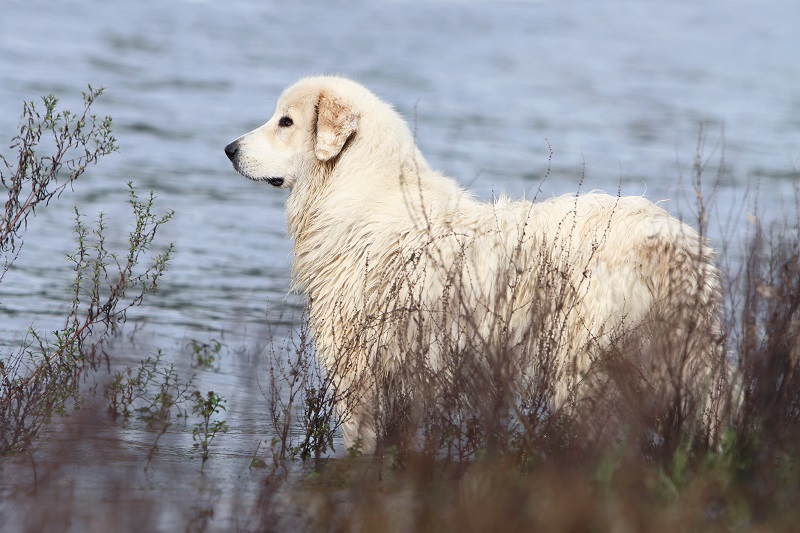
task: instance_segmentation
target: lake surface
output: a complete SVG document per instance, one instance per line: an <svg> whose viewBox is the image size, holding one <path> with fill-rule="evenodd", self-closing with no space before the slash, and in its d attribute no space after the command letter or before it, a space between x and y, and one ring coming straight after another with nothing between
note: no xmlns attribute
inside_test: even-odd
<svg viewBox="0 0 800 533"><path fill-rule="evenodd" d="M266 374L258 360L273 334L279 347L300 315L302 302L289 292L290 244L286 238L282 207L287 193L245 180L233 171L222 150L228 142L266 121L281 90L304 75L336 72L362 81L408 118L429 161L487 199L500 193L534 196L548 166L552 167L538 197L595 189L672 200L666 208L690 219L686 196L699 128L705 125L709 180L714 176L724 140L725 172L716 200L722 212L735 211L732 225L741 225L749 208L742 208L744 190L758 187L760 211L776 218L794 200L792 190L800 160L800 3L795 0L676 0L669 2L630 0L578 0L529 2L343 1L142 1L131 2L4 0L0 25L0 139L14 136L23 101L54 92L69 109L77 110L86 84L107 87L94 112L112 116L121 150L88 171L74 187L31 220L20 257L0 285L0 350L7 354L21 345L31 324L45 333L59 327L69 304L72 271L64 256L72 250L72 207L76 204L90 220L105 211L111 242L123 247L131 217L125 206L127 181L157 194L159 209L175 209L176 217L158 237L176 244L176 256L157 293L129 315L133 322L146 324L132 362L159 347L171 354L183 353L189 339L222 339L227 346L219 372L201 372L198 380L229 399L227 415L235 432L220 438L209 465L232 480L219 484L220 491L242 482L241 472L268 431L261 390ZM185 461L190 439L179 433L176 445L163 445L162 461ZM141 448L145 454L150 437L144 435ZM14 156L2 141L3 155Z"/></svg>

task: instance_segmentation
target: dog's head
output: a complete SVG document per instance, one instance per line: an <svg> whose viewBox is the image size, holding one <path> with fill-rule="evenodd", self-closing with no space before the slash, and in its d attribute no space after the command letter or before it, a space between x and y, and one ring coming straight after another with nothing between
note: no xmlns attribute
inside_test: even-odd
<svg viewBox="0 0 800 533"><path fill-rule="evenodd" d="M321 77L302 80L284 91L277 104L275 114L262 126L242 136L225 147L225 152L237 171L249 179L267 182L276 187L292 189L297 181L320 165L333 161L341 154L348 142L358 129L360 117L353 104L353 86L361 88L354 83L340 78Z"/></svg>

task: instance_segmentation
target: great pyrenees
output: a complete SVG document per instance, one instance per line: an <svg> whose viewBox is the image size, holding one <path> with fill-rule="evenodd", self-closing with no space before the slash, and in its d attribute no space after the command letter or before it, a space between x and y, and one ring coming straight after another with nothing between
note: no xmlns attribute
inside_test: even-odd
<svg viewBox="0 0 800 533"><path fill-rule="evenodd" d="M470 359L476 368L491 368L523 388L546 379L551 387L553 409L578 404L610 366L605 355L637 341L629 378L654 395L679 390L679 406L701 416L716 393L710 379L721 362L715 343L720 281L711 250L697 232L643 197L620 197L599 193L573 194L536 202L501 198L492 204L476 200L454 180L432 169L419 151L405 121L394 109L355 81L329 76L305 78L285 90L278 100L275 114L262 126L224 147L239 174L289 191L285 214L293 246L293 284L308 297L310 324L319 360L345 394L338 405L346 446L357 444L369 453L380 436L379 382L391 377L429 371L461 380L458 368Z"/></svg>

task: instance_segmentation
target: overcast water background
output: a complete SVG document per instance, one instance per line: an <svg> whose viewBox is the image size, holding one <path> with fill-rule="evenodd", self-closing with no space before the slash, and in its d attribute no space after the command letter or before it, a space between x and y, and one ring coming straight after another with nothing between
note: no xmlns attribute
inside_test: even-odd
<svg viewBox="0 0 800 533"><path fill-rule="evenodd" d="M80 92L89 83L107 88L94 112L112 117L121 149L85 174L74 188L31 219L21 254L0 285L0 348L5 354L21 345L31 324L45 332L57 328L69 304L72 271L64 256L72 249L73 204L92 220L100 210L107 214L110 237L122 247L131 218L126 206L126 181L157 194L159 209L175 209L176 217L158 237L176 243L176 255L159 291L129 316L137 323L146 322L146 346L177 354L189 339L223 338L230 348L264 345L272 332L280 342L299 315L300 300L288 294L290 255L282 208L287 193L245 180L233 171L222 150L227 143L269 119L280 90L305 75L335 72L360 80L409 119L427 160L488 200L498 193L533 196L547 170L550 144L553 165L539 198L577 191L585 165L583 188L673 200L665 207L687 217L686 203L679 201L680 176L689 177L699 128L704 123L713 176L724 132L727 173L717 200L724 211L736 206L747 187L759 183L761 212L777 217L793 201L792 186L800 159L800 3L795 0L603 0L489 2L399 1L143 1L131 2L3 0L0 18L0 140L4 156L14 156L7 143L15 133L23 102L53 92L70 109L79 110ZM218 374L201 377L230 399L229 416L236 417L237 393L259 373L230 353ZM249 440L228 439L246 455L267 430L263 420ZM733 223L745 220L741 208Z"/></svg>

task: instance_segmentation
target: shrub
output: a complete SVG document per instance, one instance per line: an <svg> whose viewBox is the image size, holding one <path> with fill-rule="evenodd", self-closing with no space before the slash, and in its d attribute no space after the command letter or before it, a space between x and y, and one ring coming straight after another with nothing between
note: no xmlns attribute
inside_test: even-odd
<svg viewBox="0 0 800 533"><path fill-rule="evenodd" d="M154 210L154 194L141 200L129 182L129 202L133 211L134 224L128 239L128 249L121 252L110 250L106 243L107 228L101 212L94 228L86 224L84 216L75 207L75 229L76 249L69 257L74 266L73 298L63 326L49 337L33 327L29 331L29 341L17 352L0 357L0 455L24 451L30 446L52 414L65 414L71 405L79 400L79 386L86 372L95 369L105 359L104 344L124 320L129 309L140 304L147 293L152 293L166 270L173 251L172 243L156 254L153 247L158 229L173 217L172 211L159 216ZM16 165L2 156L8 174L0 172L1 181L8 194L0 230L0 252L4 257L4 276L20 252L24 230L36 209L44 208L82 175L89 166L116 149L110 118L100 119L90 113L91 106L103 90L90 88L84 95L84 110L80 115L56 110L58 101L54 96L43 97L44 113L32 102L25 102L18 135L12 141L12 148L17 150Z"/></svg>

